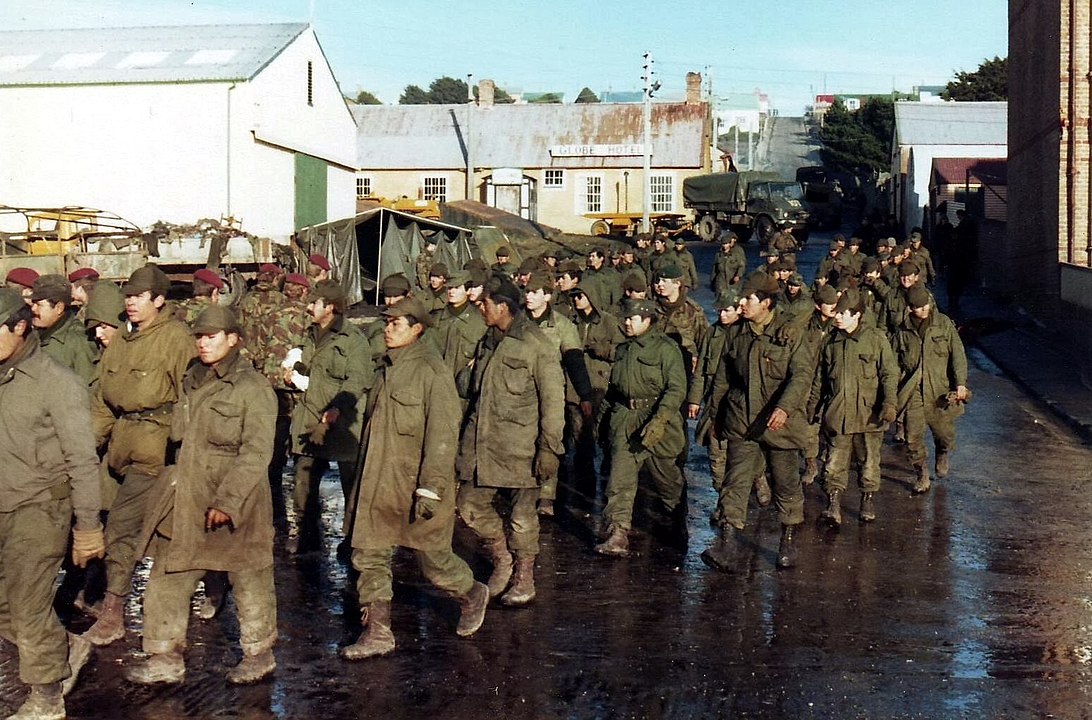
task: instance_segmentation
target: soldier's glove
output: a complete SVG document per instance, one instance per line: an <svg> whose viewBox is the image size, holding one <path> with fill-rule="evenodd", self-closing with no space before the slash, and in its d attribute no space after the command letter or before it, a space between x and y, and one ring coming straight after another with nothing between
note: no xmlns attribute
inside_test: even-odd
<svg viewBox="0 0 1092 720"><path fill-rule="evenodd" d="M540 482L544 482L555 477L556 477L561 462L556 454L546 449L538 449L535 456L533 466L535 478Z"/></svg>
<svg viewBox="0 0 1092 720"><path fill-rule="evenodd" d="M641 443L646 449L650 449L661 441L666 433L668 424L668 419L658 416L654 416L643 428L641 434Z"/></svg>
<svg viewBox="0 0 1092 720"><path fill-rule="evenodd" d="M92 558L103 558L105 554L105 543L103 527L97 529L93 530L85 530L73 529L72 560L77 567L84 568Z"/></svg>
<svg viewBox="0 0 1092 720"><path fill-rule="evenodd" d="M318 422L307 429L307 440L313 445L320 446L324 444L326 435L330 426L322 422Z"/></svg>
<svg viewBox="0 0 1092 720"><path fill-rule="evenodd" d="M947 409L970 401L972 397L972 393L970 389L967 389L964 397L960 399L958 391L951 391L942 397L940 403L940 407Z"/></svg>
<svg viewBox="0 0 1092 720"><path fill-rule="evenodd" d="M886 423L891 423L895 421L897 416L897 411L895 405L891 404L883 404L881 418Z"/></svg>
<svg viewBox="0 0 1092 720"><path fill-rule="evenodd" d="M426 488L417 488L414 495L413 512L413 521L425 521L433 518L439 511L441 500L440 496L436 493Z"/></svg>

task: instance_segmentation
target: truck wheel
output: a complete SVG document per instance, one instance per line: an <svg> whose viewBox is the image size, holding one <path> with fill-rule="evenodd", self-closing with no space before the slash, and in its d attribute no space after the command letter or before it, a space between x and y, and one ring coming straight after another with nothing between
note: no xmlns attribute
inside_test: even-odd
<svg viewBox="0 0 1092 720"><path fill-rule="evenodd" d="M697 232L699 237L705 242L713 242L718 239L720 232L720 226L716 219L713 215L705 215L699 221L697 225Z"/></svg>
<svg viewBox="0 0 1092 720"><path fill-rule="evenodd" d="M759 241L760 245L764 247L768 245L771 239L776 232L776 228L771 218L767 216L760 216L756 222L755 227L755 233Z"/></svg>
<svg viewBox="0 0 1092 720"><path fill-rule="evenodd" d="M611 234L611 225L604 220L595 220L591 226L590 231L593 236L607 236Z"/></svg>

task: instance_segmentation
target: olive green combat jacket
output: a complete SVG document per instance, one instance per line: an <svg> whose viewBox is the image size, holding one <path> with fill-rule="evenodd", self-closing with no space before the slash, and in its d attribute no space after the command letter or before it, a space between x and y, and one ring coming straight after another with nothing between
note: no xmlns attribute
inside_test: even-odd
<svg viewBox="0 0 1092 720"><path fill-rule="evenodd" d="M392 349L386 354L369 399L364 438L366 453L358 495L352 545L361 548L407 547L426 551L450 549L455 516L456 484L454 467L462 405L456 393L452 375L432 346L423 337L407 347ZM440 497L440 508L430 520L414 519L414 501L416 488L427 489Z"/></svg>
<svg viewBox="0 0 1092 720"><path fill-rule="evenodd" d="M690 251L685 249L681 251L674 249L665 253L672 258L672 263L676 265L683 273L682 281L685 286L692 290L697 288L698 284L698 275L693 255Z"/></svg>
<svg viewBox="0 0 1092 720"><path fill-rule="evenodd" d="M564 452L563 441L565 383L558 350L536 325L522 313L517 313L506 334L489 331L478 345L471 385L471 405L469 417L461 439L459 466L461 477L469 479L475 471L477 486L501 488L531 488L539 486L532 467L536 451L540 449L560 455Z"/></svg>
<svg viewBox="0 0 1092 720"><path fill-rule="evenodd" d="M949 406L942 401L946 394L967 383L968 366L964 347L952 319L934 308L926 322L920 324L912 315L907 318L894 335L892 344L898 360L900 375L898 390L898 409L902 411L914 402L922 402L927 412L943 413L954 418L964 414L963 403L954 403Z"/></svg>
<svg viewBox="0 0 1092 720"><path fill-rule="evenodd" d="M688 382L692 383L697 370L696 361L701 357L701 351L711 327L700 305L689 298L684 288L674 303L667 302L666 298L658 297L657 300L660 313L659 324L663 333L677 342L683 354Z"/></svg>
<svg viewBox="0 0 1092 720"><path fill-rule="evenodd" d="M711 287L715 295L719 295L741 279L746 271L746 259L744 251L736 243L728 253L718 252L715 258L711 279Z"/></svg>
<svg viewBox="0 0 1092 720"><path fill-rule="evenodd" d="M325 332L316 324L312 324L303 347L302 361L309 383L292 412L291 429L293 452L340 462L351 462L357 458L368 391L374 383L375 367L370 344L363 334L341 316L337 315ZM339 410L339 417L326 434L324 444L315 446L306 437L326 411L333 408Z"/></svg>
<svg viewBox="0 0 1092 720"><path fill-rule="evenodd" d="M866 325L863 321L854 333L848 334L841 330L834 330L821 348L809 403L809 418L819 412L824 428L829 432L842 435L867 432L882 432L888 424L882 420L883 405L895 406L898 375L897 361L885 334L873 325Z"/></svg>
<svg viewBox="0 0 1092 720"><path fill-rule="evenodd" d="M487 330L481 313L475 305L468 301L459 308L455 308L449 304L439 315L435 327L427 332L425 339L436 347L453 378L469 373L469 369L478 343ZM469 393L469 382L465 381L456 385L460 389L460 397L466 398Z"/></svg>
<svg viewBox="0 0 1092 720"><path fill-rule="evenodd" d="M619 321L613 314L596 310L594 306L589 316L577 310L574 323L583 351L590 383L593 391L606 392L609 382L612 365L615 360L618 346L625 340Z"/></svg>
<svg viewBox="0 0 1092 720"><path fill-rule="evenodd" d="M611 442L641 446L641 431L653 420L665 424L666 429L661 440L647 450L657 457L678 457L686 447L687 439L680 409L686 397L687 382L683 356L677 344L654 326L640 336L630 338L618 348L617 358L613 366L605 403Z"/></svg>
<svg viewBox="0 0 1092 720"><path fill-rule="evenodd" d="M717 433L714 424L716 411L718 403L711 400L715 378L720 369L730 337L741 329L743 322L741 318L732 324L726 325L715 323L707 337L699 365L699 371L688 392L687 402L691 404L701 404L702 408L695 429L695 439L704 446L708 446L708 440Z"/></svg>
<svg viewBox="0 0 1092 720"><path fill-rule="evenodd" d="M580 286L588 295L596 307L609 309L616 307L624 296L622 289L622 276L614 269L605 263L598 271L590 267L586 268L581 277Z"/></svg>
<svg viewBox="0 0 1092 720"><path fill-rule="evenodd" d="M51 328L38 330L42 352L73 372L88 386L93 383L97 375L98 352L95 344L91 342L83 325L72 311L66 311L65 315Z"/></svg>
<svg viewBox="0 0 1092 720"><path fill-rule="evenodd" d="M800 316L791 316L775 306L771 320L763 327L742 319L740 329L727 343L723 361L714 382L713 401L719 402L717 418L722 438L730 440L747 440L761 442L777 449L802 449L806 440L807 408L815 367L813 352L806 331L806 320ZM768 430L767 424L773 411L779 407L789 416L786 425L779 430Z"/></svg>
<svg viewBox="0 0 1092 720"><path fill-rule="evenodd" d="M271 490L266 472L272 455L277 403L269 383L235 350L214 369L196 362L185 376L183 393L171 416L171 441L179 444L174 463L166 467L149 500L140 548L145 551L155 530L171 539L165 556L155 558L170 572L200 569L234 572L260 569L271 566L274 534ZM207 509L215 508L231 516L231 525L212 531L204 530Z"/></svg>

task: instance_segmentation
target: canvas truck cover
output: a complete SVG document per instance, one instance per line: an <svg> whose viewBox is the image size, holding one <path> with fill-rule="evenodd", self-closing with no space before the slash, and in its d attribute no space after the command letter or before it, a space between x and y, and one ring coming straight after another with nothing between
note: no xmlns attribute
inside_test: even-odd
<svg viewBox="0 0 1092 720"><path fill-rule="evenodd" d="M683 196L685 205L691 207L706 207L724 205L738 206L743 200L743 187L739 173L728 172L696 176L686 178L683 183Z"/></svg>

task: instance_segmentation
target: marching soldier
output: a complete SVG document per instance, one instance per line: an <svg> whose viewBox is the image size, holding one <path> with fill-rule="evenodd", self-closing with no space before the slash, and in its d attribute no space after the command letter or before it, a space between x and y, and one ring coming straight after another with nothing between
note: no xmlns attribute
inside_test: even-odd
<svg viewBox="0 0 1092 720"><path fill-rule="evenodd" d="M94 380L97 372L96 365L98 354L77 317L72 304L72 286L62 275L42 275L35 282L31 295L33 318L33 325L37 330L42 351L63 366L73 371L89 386Z"/></svg>
<svg viewBox="0 0 1092 720"><path fill-rule="evenodd" d="M746 258L743 250L738 245L738 237L733 231L723 231L720 236L721 250L716 256L711 277L711 286L716 297L724 294L730 286L738 284L746 271Z"/></svg>
<svg viewBox="0 0 1092 720"><path fill-rule="evenodd" d="M674 238L674 250L670 253L674 265L682 271L682 280L687 289L691 291L695 290L698 286L698 275L693 255L687 248L685 238L680 234Z"/></svg>

